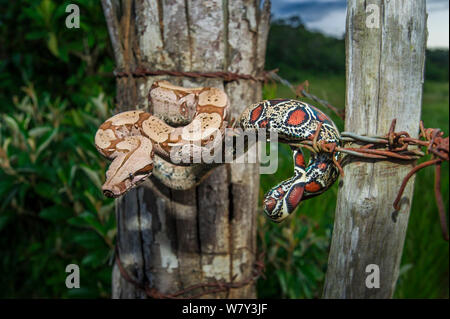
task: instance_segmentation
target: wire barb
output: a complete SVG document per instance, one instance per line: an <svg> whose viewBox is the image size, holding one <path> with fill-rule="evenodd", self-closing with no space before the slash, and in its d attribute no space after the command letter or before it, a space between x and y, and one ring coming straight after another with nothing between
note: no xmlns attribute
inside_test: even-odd
<svg viewBox="0 0 450 319"><path fill-rule="evenodd" d="M329 109L335 113L339 117L344 120L345 116L345 109L337 108L327 101L323 99L321 99L314 95L308 92L309 85L309 81L307 80L302 83L295 88L289 81L283 78L277 73L278 69L273 70L269 72L268 71L267 76L280 83L286 86L298 97L305 97L310 99Z"/></svg>
<svg viewBox="0 0 450 319"><path fill-rule="evenodd" d="M217 281L215 282L201 283L190 286L186 288L170 294L166 294L159 292L156 288L152 288L147 282L141 283L134 279L130 275L123 266L120 259L118 246L116 243L115 250L115 260L122 277L137 288L145 292L147 296L153 299L194 299L206 295L228 291L233 288L234 289L243 287L257 280L260 276L264 277L265 264L264 263L264 252L260 253L254 264L251 276L241 281L234 282L236 275L233 277L231 282ZM196 294L183 297L187 294L199 289L203 287L203 290ZM209 288L211 289L204 289Z"/></svg>
<svg viewBox="0 0 450 319"><path fill-rule="evenodd" d="M278 71L277 69L268 71L263 71L259 76L255 76L248 74L243 74L232 72L225 72L221 71L213 72L186 72L182 71L162 70L152 70L141 67L137 67L134 71L124 71L114 70L114 76L118 78L125 77L140 77L153 76L164 75L184 77L199 78L222 78L225 82L229 82L243 80L249 80L265 82L272 74Z"/></svg>
<svg viewBox="0 0 450 319"><path fill-rule="evenodd" d="M339 152L356 157L384 160L394 159L401 160L410 161L419 159L431 153L432 158L416 166L407 174L403 180L393 204L394 209L399 210L401 197L410 178L421 169L426 167L435 165L435 184L434 188L437 206L439 213L442 232L444 239L448 241L449 237L447 229L446 213L440 188L440 181L441 167L442 161L449 161L449 137L443 137L443 132L437 128L425 128L422 121L420 123L420 134L418 139L412 138L406 131L395 132L396 119L392 120L389 131L385 136L362 136L352 132L341 132L341 141L345 143L356 143L360 147L343 147L339 146L335 143L322 143L316 140L321 126L319 126L312 141L308 140L291 145L299 147L304 147L314 152L322 151L332 153L333 161L343 177L344 172L341 166L342 160L337 161L334 155ZM415 149L410 149L409 146L415 146L421 148L425 148L425 152Z"/></svg>

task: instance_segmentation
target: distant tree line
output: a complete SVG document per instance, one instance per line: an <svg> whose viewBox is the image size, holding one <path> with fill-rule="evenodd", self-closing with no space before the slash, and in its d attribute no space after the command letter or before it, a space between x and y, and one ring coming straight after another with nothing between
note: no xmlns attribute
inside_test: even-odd
<svg viewBox="0 0 450 319"><path fill-rule="evenodd" d="M287 19L275 20L271 25L269 36L266 59L266 69L270 70L277 68L279 69L279 74L291 81L298 81L303 80L302 73L345 74L345 42L343 38L339 39L325 35L319 32L308 30L298 17L294 17ZM449 49L433 49L426 52L426 75L426 80L443 81L449 82Z"/></svg>
<svg viewBox="0 0 450 319"><path fill-rule="evenodd" d="M434 49L426 51L426 58L425 75L426 79L431 80L440 81L444 81L449 82L449 49Z"/></svg>

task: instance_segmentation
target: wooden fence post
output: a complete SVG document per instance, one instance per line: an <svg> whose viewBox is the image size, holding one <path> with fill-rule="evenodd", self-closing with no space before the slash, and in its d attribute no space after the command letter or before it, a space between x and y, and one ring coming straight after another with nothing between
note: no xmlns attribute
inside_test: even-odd
<svg viewBox="0 0 450 319"><path fill-rule="evenodd" d="M392 119L397 118L396 131L407 131L414 137L418 136L421 110L423 78L426 42L426 15L425 0L410 1L396 0L375 0L369 1L349 0L347 9L346 34L346 77L347 85L345 130L368 135L382 135L388 132ZM410 181L404 193L400 211L395 213L392 204L403 178L412 167L389 161L378 162L358 160L344 167L345 176L340 183L333 233L323 298L391 298L394 292L398 275L413 193L414 179ZM379 272L379 288L376 288L377 282L377 268Z"/></svg>
<svg viewBox="0 0 450 319"><path fill-rule="evenodd" d="M151 287L165 294L172 293L191 285L221 280L237 282L251 276L256 252L256 218L259 184L259 170L256 164L234 164L220 166L198 187L188 191L175 191L163 186L154 179L117 200L116 211L118 226L118 244L122 263L129 273L141 283L148 281ZM118 71L131 71L139 67L155 70L167 70L204 72L225 71L256 75L263 71L270 13L270 2L266 0L261 10L258 1L243 0L175 1L102 0L103 6ZM117 111L148 107L147 95L153 81L165 79L175 84L189 87L210 86L224 89L230 97L232 116L237 118L245 107L261 99L261 83L247 80L226 83L221 79L191 78L160 76L143 77L123 77L117 79ZM113 272L112 298L145 298L146 294L123 278L115 265ZM204 297L229 298L255 298L255 283L239 288L233 289L228 293L217 293ZM196 289L193 294L201 293L203 289Z"/></svg>

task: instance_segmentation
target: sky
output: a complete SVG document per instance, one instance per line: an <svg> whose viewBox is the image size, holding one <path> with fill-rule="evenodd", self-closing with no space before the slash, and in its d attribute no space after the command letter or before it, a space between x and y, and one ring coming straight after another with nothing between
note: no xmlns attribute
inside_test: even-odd
<svg viewBox="0 0 450 319"><path fill-rule="evenodd" d="M299 16L308 29L319 31L328 35L338 37L342 37L345 31L346 9L346 0L272 0L272 13L275 18L285 18L293 16ZM449 0L426 0L428 16L428 29L429 35L427 45L428 48L449 48ZM416 0L406 0L410 2Z"/></svg>

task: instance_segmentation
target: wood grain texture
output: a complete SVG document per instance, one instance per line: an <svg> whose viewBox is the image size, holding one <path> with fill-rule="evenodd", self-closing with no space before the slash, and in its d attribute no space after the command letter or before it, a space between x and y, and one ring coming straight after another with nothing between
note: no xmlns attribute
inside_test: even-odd
<svg viewBox="0 0 450 319"><path fill-rule="evenodd" d="M392 0L361 1L357 0L349 0L347 13L346 56L347 62L346 73L347 81L345 130L367 135L382 135L387 133L393 118L397 118L396 131L408 131L412 136L417 137L421 112L423 78L426 38L426 15L425 0L412 1ZM345 176L340 182L334 227L323 298L392 298L399 273L399 269L412 199L414 180L410 181L404 192L400 212L395 212L392 205L402 180L413 166L391 162L356 161L344 167ZM379 265L380 275L380 288L367 288L365 282L368 275L365 268L370 264ZM367 16L374 12L365 12L369 3L378 6L380 15L379 28L368 28L366 22Z"/></svg>
<svg viewBox="0 0 450 319"><path fill-rule="evenodd" d="M117 200L118 244L123 265L139 282L146 282L163 293L171 293L194 284L227 280L239 281L250 275L256 254L256 216L258 203L259 173L257 164L227 164L219 167L197 188L186 191L177 191L166 188L154 178ZM137 0L133 1L103 0L102 2L118 70L132 70L138 66L151 69L209 72L214 71L229 71L257 75L264 67L266 41L269 28L270 2L266 0L261 9L259 1L249 0L236 0L185 1L165 0L151 1ZM261 99L261 84L250 81L224 83L221 79L198 79L162 76L143 78L122 77L117 79L117 112L135 108L152 111L148 104L147 95L152 83L157 80L167 80L175 84L188 87L211 86L225 90L230 99L232 115L237 118L245 107ZM113 270L112 298L146 298L144 293L123 279L116 265ZM252 284L245 287L203 297L222 298L256 298L255 288Z"/></svg>

